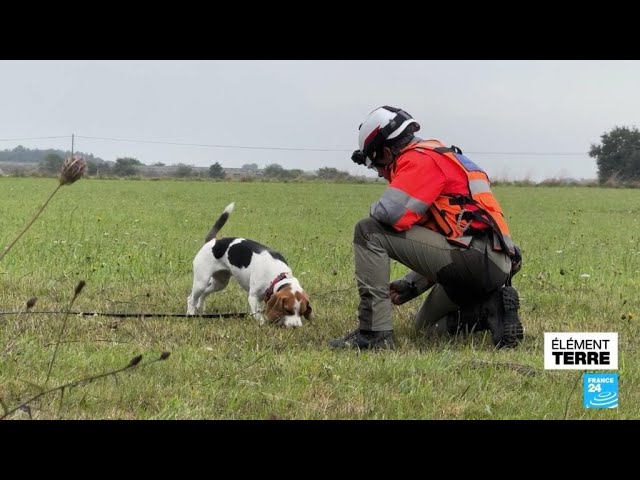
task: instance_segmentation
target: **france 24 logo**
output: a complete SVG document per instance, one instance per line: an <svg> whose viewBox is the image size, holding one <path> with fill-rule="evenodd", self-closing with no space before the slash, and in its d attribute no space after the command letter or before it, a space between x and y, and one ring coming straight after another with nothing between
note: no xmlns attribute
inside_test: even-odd
<svg viewBox="0 0 640 480"><path fill-rule="evenodd" d="M585 373L583 377L584 390L583 403L584 408L592 408L603 409L618 408L618 373L604 374L599 374Z"/></svg>

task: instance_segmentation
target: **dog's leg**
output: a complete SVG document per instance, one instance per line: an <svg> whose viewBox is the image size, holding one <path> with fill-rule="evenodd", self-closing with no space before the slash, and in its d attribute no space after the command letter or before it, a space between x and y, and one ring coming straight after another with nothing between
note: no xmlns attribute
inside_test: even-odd
<svg viewBox="0 0 640 480"><path fill-rule="evenodd" d="M202 311L205 299L211 293L220 291L227 287L228 284L231 277L231 272L224 270L219 270L221 271L214 272L212 276L209 280L207 287L198 300L196 304L196 311Z"/></svg>
<svg viewBox="0 0 640 480"><path fill-rule="evenodd" d="M264 307L262 303L261 297L257 296L254 294L250 293L248 299L252 315L258 320L260 325L262 325L265 323L266 319L263 313Z"/></svg>
<svg viewBox="0 0 640 480"><path fill-rule="evenodd" d="M201 298L207 289L210 280L216 268L211 251L206 252L203 248L196 256L193 263L193 284L191 293L188 298L187 303L187 315L195 315L202 306Z"/></svg>

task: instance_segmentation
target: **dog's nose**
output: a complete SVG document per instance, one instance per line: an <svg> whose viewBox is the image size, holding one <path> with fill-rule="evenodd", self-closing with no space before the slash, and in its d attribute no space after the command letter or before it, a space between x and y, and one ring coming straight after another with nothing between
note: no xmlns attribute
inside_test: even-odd
<svg viewBox="0 0 640 480"><path fill-rule="evenodd" d="M302 327L303 324L300 316L287 316L282 324L284 327L289 328Z"/></svg>

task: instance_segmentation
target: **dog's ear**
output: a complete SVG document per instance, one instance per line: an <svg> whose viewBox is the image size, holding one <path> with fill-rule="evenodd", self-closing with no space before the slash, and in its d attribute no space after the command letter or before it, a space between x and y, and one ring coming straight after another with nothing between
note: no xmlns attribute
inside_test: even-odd
<svg viewBox="0 0 640 480"><path fill-rule="evenodd" d="M284 316L284 312L283 297L282 295L273 294L267 303L265 311L266 316L269 323L273 323L275 322Z"/></svg>
<svg viewBox="0 0 640 480"><path fill-rule="evenodd" d="M307 320L310 319L312 313L312 309L311 304L307 302L307 308L304 314L303 315Z"/></svg>
<svg viewBox="0 0 640 480"><path fill-rule="evenodd" d="M302 298L303 300L306 305L306 309L303 315L307 320L310 319L312 313L312 309L311 305L309 301L309 297L306 293L302 293Z"/></svg>

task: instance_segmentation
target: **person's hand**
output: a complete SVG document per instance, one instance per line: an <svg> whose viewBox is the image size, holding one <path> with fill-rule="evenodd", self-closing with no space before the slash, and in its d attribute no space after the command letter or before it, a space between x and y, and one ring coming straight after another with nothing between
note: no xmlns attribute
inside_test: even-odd
<svg viewBox="0 0 640 480"><path fill-rule="evenodd" d="M389 284L391 302L395 305L399 305L403 304L412 299L418 296L418 292L415 285L404 280L396 280Z"/></svg>
<svg viewBox="0 0 640 480"><path fill-rule="evenodd" d="M522 254L520 248L516 245L514 245L515 252L515 256L512 260L512 264L511 277L515 276L520 270L522 266Z"/></svg>

